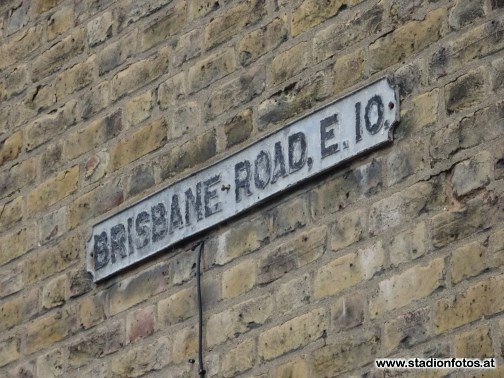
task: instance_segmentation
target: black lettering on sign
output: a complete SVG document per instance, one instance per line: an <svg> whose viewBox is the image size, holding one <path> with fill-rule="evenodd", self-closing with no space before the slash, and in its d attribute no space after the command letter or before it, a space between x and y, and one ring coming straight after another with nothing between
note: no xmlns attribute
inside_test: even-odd
<svg viewBox="0 0 504 378"><path fill-rule="evenodd" d="M221 180L219 175L215 175L209 179L204 182L204 193L205 213L205 217L208 217L218 212L222 211L222 202L218 201L212 204L211 201L216 198L218 198L218 193L217 189L210 190L210 188L217 185Z"/></svg>
<svg viewBox="0 0 504 378"><path fill-rule="evenodd" d="M366 128L369 133L373 135L379 132L383 124L384 116L384 107L382 99L379 95L374 95L368 102L366 106L364 115ZM376 115L377 119L373 124L371 118L370 120L371 115Z"/></svg>
<svg viewBox="0 0 504 378"><path fill-rule="evenodd" d="M133 254L134 250L133 245L133 236L132 238L133 232L133 218L128 218L127 222L128 226L128 243L129 253L130 255Z"/></svg>
<svg viewBox="0 0 504 378"><path fill-rule="evenodd" d="M149 224L150 220L149 213L145 211L141 211L137 216L135 221L136 231L137 236L135 242L137 248L140 249L145 247L149 244L150 238L149 239L150 232L150 228Z"/></svg>
<svg viewBox="0 0 504 378"><path fill-rule="evenodd" d="M281 177L283 177L287 176L285 164L285 160L281 144L281 142L276 142L275 144L274 161L273 174L271 182L274 183Z"/></svg>
<svg viewBox="0 0 504 378"><path fill-rule="evenodd" d="M289 164L289 172L292 173L297 171L301 169L305 165L307 157L306 154L307 153L306 149L307 147L305 133L299 132L289 136L288 140L288 144Z"/></svg>
<svg viewBox="0 0 504 378"><path fill-rule="evenodd" d="M359 102L358 101L355 105L356 128L356 143L360 142L362 139L362 135L361 116L361 103Z"/></svg>
<svg viewBox="0 0 504 378"><path fill-rule="evenodd" d="M107 265L109 261L109 256L108 239L106 231L98 235L94 235L94 247L93 251L94 261L94 266L95 270L101 269Z"/></svg>
<svg viewBox="0 0 504 378"><path fill-rule="evenodd" d="M117 224L111 228L111 260L112 263L115 263L116 259L116 254L123 258L127 256L126 246L125 244L127 239L126 236L126 227L122 224Z"/></svg>
<svg viewBox="0 0 504 378"><path fill-rule="evenodd" d="M170 228L168 232L173 233L176 228L180 228L179 229L183 227L183 220L179 204L179 199L177 193L172 196L171 208L170 221Z"/></svg>
<svg viewBox="0 0 504 378"><path fill-rule="evenodd" d="M324 158L333 154L340 150L339 144L335 143L328 145L325 143L328 141L335 138L334 125L338 125L338 114L336 113L320 121L321 148L321 157Z"/></svg>
<svg viewBox="0 0 504 378"><path fill-rule="evenodd" d="M203 185L199 181L196 186L196 195L194 195L192 189L190 188L185 191L185 217L186 225L191 225L191 218L195 217L198 222L203 219L202 207L201 194L201 186Z"/></svg>
<svg viewBox="0 0 504 378"><path fill-rule="evenodd" d="M255 169L254 180L256 188L263 190L268 184L270 180L271 172L271 161L269 153L265 151L261 150L258 155L255 161Z"/></svg>
<svg viewBox="0 0 504 378"><path fill-rule="evenodd" d="M163 239L166 235L168 231L167 222L167 216L166 218L167 213L166 209L163 203L159 203L156 205L151 207L152 227L152 241L156 242Z"/></svg>
<svg viewBox="0 0 504 378"><path fill-rule="evenodd" d="M245 161L240 162L235 165L235 195L237 204L242 200L242 192L249 197L253 193L250 190L250 179L251 171L250 162L247 160L243 160Z"/></svg>

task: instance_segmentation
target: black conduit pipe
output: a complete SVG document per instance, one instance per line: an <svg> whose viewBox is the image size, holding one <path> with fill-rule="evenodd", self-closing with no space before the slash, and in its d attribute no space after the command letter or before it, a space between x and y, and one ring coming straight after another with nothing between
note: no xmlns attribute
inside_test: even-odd
<svg viewBox="0 0 504 378"><path fill-rule="evenodd" d="M203 363L202 339L203 323L202 305L201 288L200 278L201 272L201 258L203 250L204 244L203 240L192 249L194 250L198 248L197 254L196 267L196 280L197 286L198 306L199 314L198 337L198 348L199 376L201 377L205 377L206 371L204 370Z"/></svg>

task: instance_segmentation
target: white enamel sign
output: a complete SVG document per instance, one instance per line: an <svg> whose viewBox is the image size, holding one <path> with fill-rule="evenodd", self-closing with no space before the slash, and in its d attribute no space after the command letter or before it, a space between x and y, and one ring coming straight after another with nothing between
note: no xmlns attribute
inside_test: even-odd
<svg viewBox="0 0 504 378"><path fill-rule="evenodd" d="M190 237L246 210L285 190L318 174L392 140L392 128L399 119L398 95L388 79L384 78L328 105L319 110L292 123L236 153L167 187L95 225L87 245L87 268L98 281L163 250L186 238Z"/></svg>

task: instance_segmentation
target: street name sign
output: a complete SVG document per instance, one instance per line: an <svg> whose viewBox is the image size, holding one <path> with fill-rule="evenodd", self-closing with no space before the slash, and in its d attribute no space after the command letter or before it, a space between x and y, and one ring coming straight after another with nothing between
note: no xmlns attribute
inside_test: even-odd
<svg viewBox="0 0 504 378"><path fill-rule="evenodd" d="M226 158L171 185L126 208L93 226L92 234L86 245L87 268L93 275L96 282L168 248L178 242L212 227L316 175L392 140L392 129L399 119L399 105L397 91L388 78L383 78L299 119Z"/></svg>

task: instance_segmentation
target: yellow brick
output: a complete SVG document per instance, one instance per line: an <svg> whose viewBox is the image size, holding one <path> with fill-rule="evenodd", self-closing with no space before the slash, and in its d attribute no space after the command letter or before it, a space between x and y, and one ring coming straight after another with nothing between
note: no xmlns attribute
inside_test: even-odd
<svg viewBox="0 0 504 378"><path fill-rule="evenodd" d="M307 42L302 42L279 54L274 57L271 63L271 85L277 85L291 78L306 68L311 62L311 58L310 49Z"/></svg>
<svg viewBox="0 0 504 378"><path fill-rule="evenodd" d="M342 90L357 83L365 77L364 68L364 53L362 49L358 49L350 54L338 57L333 67L333 93L336 95L340 95Z"/></svg>
<svg viewBox="0 0 504 378"><path fill-rule="evenodd" d="M20 357L20 341L16 338L11 338L4 341L0 342L0 367L5 365L16 360Z"/></svg>
<svg viewBox="0 0 504 378"><path fill-rule="evenodd" d="M179 291L170 297L159 301L158 306L158 315L160 326L169 326L184 321L184 320L196 315L197 311L197 302L196 291L193 286Z"/></svg>
<svg viewBox="0 0 504 378"><path fill-rule="evenodd" d="M255 352L256 348L255 344L255 339L249 339L242 342L232 349L225 354L222 361L221 370L223 377L234 377L238 374L243 372L253 367L255 360Z"/></svg>
<svg viewBox="0 0 504 378"><path fill-rule="evenodd" d="M261 358L268 360L278 357L287 352L304 346L322 337L323 331L327 329L328 323L328 317L324 309L317 309L310 312L290 320L279 326L275 327L260 334L258 341L258 353Z"/></svg>
<svg viewBox="0 0 504 378"><path fill-rule="evenodd" d="M44 318L39 318L29 324L26 330L26 349L29 354L51 345L67 336L70 330L70 326L71 320L69 314L65 311L60 311Z"/></svg>
<svg viewBox="0 0 504 378"><path fill-rule="evenodd" d="M167 131L164 119L158 119L145 126L122 140L112 148L110 156L111 156L111 169L116 170L163 146L167 139Z"/></svg>
<svg viewBox="0 0 504 378"><path fill-rule="evenodd" d="M452 283L456 284L468 277L476 276L486 268L486 250L483 246L476 242L474 242L453 251L451 259L452 263Z"/></svg>
<svg viewBox="0 0 504 378"><path fill-rule="evenodd" d="M26 228L23 228L15 232L7 235L0 238L0 266L24 254L27 250L29 246L28 242L30 239L35 237L30 229Z"/></svg>
<svg viewBox="0 0 504 378"><path fill-rule="evenodd" d="M273 378L309 378L308 368L306 362L304 358L297 358L282 364L275 368Z"/></svg>
<svg viewBox="0 0 504 378"><path fill-rule="evenodd" d="M188 358L193 358L197 355L198 351L198 338L197 331L196 327L192 327L188 328L185 328L175 334L173 344L172 358L174 363L178 364L183 362L187 362Z"/></svg>
<svg viewBox="0 0 504 378"><path fill-rule="evenodd" d="M444 285L445 268L443 259L436 259L431 261L429 265L425 266L418 265L379 283L379 291L376 297L371 300L370 307L370 312L372 319L386 312L406 305L415 300L423 298L429 295L438 288Z"/></svg>
<svg viewBox="0 0 504 378"><path fill-rule="evenodd" d="M498 354L493 349L492 333L490 327L482 327L480 328L476 328L455 336L453 342L454 357L461 358L465 357L468 358L478 358L480 359L494 357Z"/></svg>
<svg viewBox="0 0 504 378"><path fill-rule="evenodd" d="M71 168L44 182L29 193L27 199L27 210L30 214L34 214L43 210L68 196L77 189L77 187L79 176L79 166L75 166Z"/></svg>
<svg viewBox="0 0 504 378"><path fill-rule="evenodd" d="M252 289L254 286L256 278L256 264L254 260L247 260L225 271L222 276L222 295L224 299L234 298Z"/></svg>
<svg viewBox="0 0 504 378"><path fill-rule="evenodd" d="M23 136L22 131L18 131L0 143L0 167L6 162L16 159L18 157L22 147L23 140Z"/></svg>

